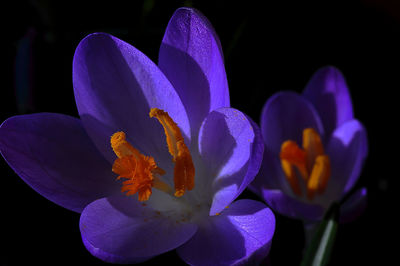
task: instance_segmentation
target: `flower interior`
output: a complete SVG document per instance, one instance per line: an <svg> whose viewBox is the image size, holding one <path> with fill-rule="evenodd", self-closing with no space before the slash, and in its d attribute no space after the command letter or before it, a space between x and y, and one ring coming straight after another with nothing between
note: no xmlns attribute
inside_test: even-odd
<svg viewBox="0 0 400 266"><path fill-rule="evenodd" d="M303 193L300 182L304 182L306 190L306 195L309 200L313 200L316 194L323 194L325 190L331 174L330 167L330 161L329 156L324 153L324 148L319 135L313 128L305 128L303 132L302 148L299 147L295 141L289 140L285 141L281 146L280 157L282 168L286 178L294 194L301 197Z"/></svg>
<svg viewBox="0 0 400 266"><path fill-rule="evenodd" d="M113 150L118 157L115 161L112 167L112 171L119 175L117 179L125 178L121 191L129 195L133 195L137 193L139 201L145 201L149 199L152 193L152 188L171 194L173 190L167 183L161 180L160 176L166 173L162 168L158 167L153 157L149 156L143 155L126 140L126 136L124 132L115 132L111 138L111 145ZM185 143L180 130L176 123L172 119L167 112L156 108L152 108L149 114L151 118L156 117L164 129L169 152L172 156L172 160L174 163L174 196L179 197L183 196L187 190L192 190L194 186L195 169L190 152Z"/></svg>

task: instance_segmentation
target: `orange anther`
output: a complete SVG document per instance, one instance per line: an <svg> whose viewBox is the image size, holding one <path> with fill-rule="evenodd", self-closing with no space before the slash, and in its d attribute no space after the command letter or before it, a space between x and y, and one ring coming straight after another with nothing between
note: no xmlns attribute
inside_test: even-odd
<svg viewBox="0 0 400 266"><path fill-rule="evenodd" d="M306 165L306 154L294 141L288 140L283 143L281 147L280 158L281 160L285 160L288 164L296 166L297 168L304 180L307 180L308 176L308 173Z"/></svg>
<svg viewBox="0 0 400 266"><path fill-rule="evenodd" d="M152 108L150 112L149 116L157 118L160 123L163 126L169 151L172 156L175 163L174 172L174 176L175 196L179 197L183 196L186 190L192 190L194 186L194 182L195 170L191 155L189 150L184 142L184 140L180 130L177 125L168 114L168 113L162 110L156 108Z"/></svg>
<svg viewBox="0 0 400 266"><path fill-rule="evenodd" d="M315 158L320 155L324 155L324 149L319 135L315 129L311 128L306 128L303 132L303 148L306 154L307 166L308 169L312 169L315 161Z"/></svg>
<svg viewBox="0 0 400 266"><path fill-rule="evenodd" d="M301 187L299 181L298 172L304 181L307 192L307 199L312 200L316 193L322 194L325 190L330 176L330 164L329 157L324 152L323 144L322 144L321 139L317 131L311 128L306 128L303 132L303 150L298 146L296 142L289 140L285 141L281 146L280 158L283 171L287 180L291 187L294 194L301 196Z"/></svg>
<svg viewBox="0 0 400 266"><path fill-rule="evenodd" d="M128 179L123 182L122 192L126 192L127 195L132 195L138 193L138 197L139 201L143 201L148 200L152 192L153 187L172 195L172 190L170 186L161 180L157 175L164 175L166 171L158 167L153 157L143 155L126 140L126 134L121 131L113 134L111 138L111 146L118 158L113 163L112 171L119 175L116 179ZM185 191L194 189L194 182L195 170L191 155L189 150L185 144L184 139L178 126L166 112L156 108L152 108L148 116L157 118L163 127L165 134L169 152L172 156L175 164L174 170L175 196L178 197L184 195Z"/></svg>
<svg viewBox="0 0 400 266"><path fill-rule="evenodd" d="M296 195L301 196L301 190L300 186L299 181L295 173L295 171L291 163L284 159L281 159L281 162L282 168L285 174L286 178L290 185L292 189L292 190Z"/></svg>
<svg viewBox="0 0 400 266"><path fill-rule="evenodd" d="M328 181L330 177L330 161L328 156L326 155L320 155L315 159L315 163L313 167L309 181L307 184L307 195L308 199L312 200L314 197L316 193L322 194L326 187Z"/></svg>

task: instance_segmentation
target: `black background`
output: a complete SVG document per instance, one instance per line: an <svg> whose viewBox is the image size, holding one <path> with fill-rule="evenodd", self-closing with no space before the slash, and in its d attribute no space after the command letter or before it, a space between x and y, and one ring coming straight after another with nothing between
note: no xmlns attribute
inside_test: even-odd
<svg viewBox="0 0 400 266"><path fill-rule="evenodd" d="M169 18L178 7L188 5L196 7L209 18L220 38L224 52L232 106L248 114L257 122L263 105L269 96L280 90L293 90L301 92L310 77L320 67L333 64L344 73L352 96L355 115L367 127L370 149L367 161L357 186L368 188L368 207L359 219L349 224L340 225L330 265L391 265L398 249L398 236L395 217L399 209L395 195L399 176L396 151L398 147L398 106L400 43L398 39L400 31L400 5L395 0L333 1L281 1L277 3L250 1L111 1L107 3L96 1L32 1L10 2L1 8L7 20L3 27L2 45L6 45L2 55L3 73L0 102L1 121L16 114L38 112L54 112L77 116L72 87L72 58L79 41L88 34L97 31L108 32L132 44L156 62L160 43ZM55 205L32 190L1 159L1 234L0 265L61 265L99 265L104 263L88 254L81 241L78 225L79 215ZM299 265L304 239L301 222L276 215L277 223L270 259L271 265ZM16 97L15 79L16 75L15 62L21 39L31 37L30 98L23 107ZM149 260L145 265L155 265L171 262L175 265L185 265L173 251ZM255 197L251 193L246 192L242 197Z"/></svg>

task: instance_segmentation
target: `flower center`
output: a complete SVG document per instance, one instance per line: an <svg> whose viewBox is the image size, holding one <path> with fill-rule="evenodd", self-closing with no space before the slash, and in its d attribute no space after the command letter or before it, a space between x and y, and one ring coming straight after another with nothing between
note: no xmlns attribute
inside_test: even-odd
<svg viewBox="0 0 400 266"><path fill-rule="evenodd" d="M120 176L116 179L125 178L121 191L128 195L132 195L138 193L138 197L139 201L144 201L148 200L152 192L153 187L170 194L172 193L172 188L166 183L162 181L158 175L164 175L166 171L158 167L153 157L143 155L127 141L125 133L121 131L113 134L111 138L111 145L118 158L113 162L112 171ZM179 197L183 196L186 190L192 190L194 187L194 182L195 170L190 152L185 144L180 130L177 125L168 114L167 112L156 108L152 108L148 116L157 118L163 127L165 134L169 152L172 156L175 164L174 169L174 176L175 196Z"/></svg>
<svg viewBox="0 0 400 266"><path fill-rule="evenodd" d="M302 191L299 180L299 174L306 185L306 193L309 200L313 199L316 193L321 194L324 192L331 174L330 171L330 161L329 156L324 153L324 149L319 134L312 128L303 129L303 137L302 150L295 141L289 140L285 141L281 146L280 157L282 168L287 180L291 186L292 190L296 195L300 196L302 195Z"/></svg>

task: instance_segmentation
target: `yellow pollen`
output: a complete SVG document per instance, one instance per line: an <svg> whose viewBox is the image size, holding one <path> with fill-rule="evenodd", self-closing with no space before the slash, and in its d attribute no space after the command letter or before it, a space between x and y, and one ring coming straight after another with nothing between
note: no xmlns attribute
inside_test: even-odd
<svg viewBox="0 0 400 266"><path fill-rule="evenodd" d="M164 111L157 108L152 108L148 116L157 118L161 125L163 126L166 137L166 140L169 152L172 156L175 164L174 171L174 176L175 196L179 197L183 196L186 190L192 190L194 187L194 182L195 170L190 152L185 143L183 137L179 128L177 125L168 114L168 113Z"/></svg>
<svg viewBox="0 0 400 266"><path fill-rule="evenodd" d="M303 130L303 146L301 149L294 141L290 140L285 141L281 146L280 158L283 171L292 190L296 195L301 196L302 192L298 175L299 173L302 179L305 183L307 197L310 201L314 198L315 194L323 194L327 185L330 175L330 161L329 156L324 153L324 149L319 135L313 128L307 128Z"/></svg>
<svg viewBox="0 0 400 266"><path fill-rule="evenodd" d="M117 179L125 178L121 191L126 193L128 196L138 193L138 197L139 201L144 201L148 200L152 193L152 187L172 195L172 188L160 179L158 175L164 175L166 171L158 167L153 157L143 155L126 140L126 134L121 131L113 134L111 138L111 147L118 158L113 162L112 171L118 175ZM150 112L150 117L156 117L163 127L166 135L168 148L175 164L174 171L174 181L175 191L174 195L177 197L184 195L185 191L194 189L194 179L195 171L190 152L184 142L180 129L168 114L168 113L156 108L152 108Z"/></svg>

